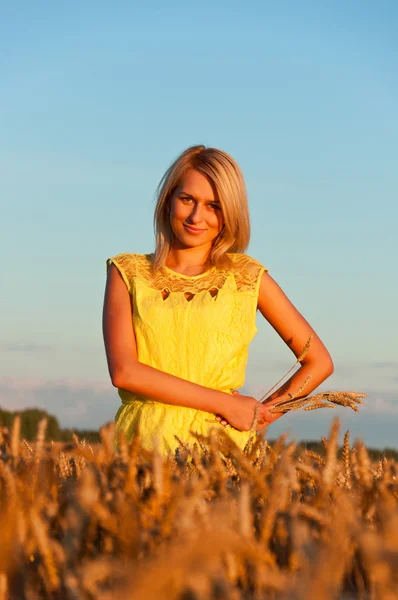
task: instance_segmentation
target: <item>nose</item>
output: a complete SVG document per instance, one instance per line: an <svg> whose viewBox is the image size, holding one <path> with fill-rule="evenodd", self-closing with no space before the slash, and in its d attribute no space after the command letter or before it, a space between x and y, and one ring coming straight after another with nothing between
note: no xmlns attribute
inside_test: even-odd
<svg viewBox="0 0 398 600"><path fill-rule="evenodd" d="M203 208L198 202L193 206L192 211L189 217L189 221L193 224L197 224L203 221Z"/></svg>

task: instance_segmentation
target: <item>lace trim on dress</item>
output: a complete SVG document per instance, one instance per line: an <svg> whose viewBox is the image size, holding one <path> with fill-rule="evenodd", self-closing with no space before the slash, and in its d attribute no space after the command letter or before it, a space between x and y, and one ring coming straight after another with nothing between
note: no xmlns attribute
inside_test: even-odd
<svg viewBox="0 0 398 600"><path fill-rule="evenodd" d="M151 269L151 259L153 255L149 254L142 255L126 253L122 253L112 258L107 259L107 267L112 262L118 267L130 291L131 281L134 277L141 279L150 287L158 291L180 292L194 294L211 289L222 289L228 276L233 274L238 292L253 292L257 290L259 276L266 269L256 260L244 254L238 254L228 253L229 258L233 261L234 265L233 269L220 269L213 267L201 275L193 278L170 270L163 270L153 273Z"/></svg>

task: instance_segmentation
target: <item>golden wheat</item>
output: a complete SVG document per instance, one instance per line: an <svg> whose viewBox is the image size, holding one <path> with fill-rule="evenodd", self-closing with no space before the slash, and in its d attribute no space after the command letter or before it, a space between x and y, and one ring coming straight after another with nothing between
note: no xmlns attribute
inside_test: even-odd
<svg viewBox="0 0 398 600"><path fill-rule="evenodd" d="M174 456L167 459L140 446L139 431L130 442L123 438L118 452L113 451L114 426L101 429L102 442L95 449L75 436L74 445L60 449L44 442L46 423L41 422L35 444L22 444L18 421L11 431L0 430L0 599L79 599L236 600L372 599L389 600L396 597L398 586L398 463L384 458L373 464L364 445L359 441L350 449L348 431L344 439L342 460L338 460L339 421L335 420L325 444L325 456L287 444L285 435L272 445L259 436L242 452L223 430L205 437L193 432L196 442L191 445L181 442Z"/></svg>

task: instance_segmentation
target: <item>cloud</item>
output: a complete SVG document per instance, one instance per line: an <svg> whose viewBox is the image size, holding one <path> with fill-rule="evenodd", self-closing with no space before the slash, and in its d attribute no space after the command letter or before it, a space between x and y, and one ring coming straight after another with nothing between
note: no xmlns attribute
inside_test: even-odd
<svg viewBox="0 0 398 600"><path fill-rule="evenodd" d="M389 369L398 370L398 361L374 361L369 364L372 368L379 369Z"/></svg>
<svg viewBox="0 0 398 600"><path fill-rule="evenodd" d="M0 376L0 386L2 385L15 390L22 390L24 391L35 390L50 386L61 386L73 390L107 391L111 386L109 380L91 380L74 377L76 378L66 377L53 379L41 378L20 378L8 376Z"/></svg>
<svg viewBox="0 0 398 600"><path fill-rule="evenodd" d="M398 417L398 401L378 395L373 398L370 403L371 410L379 414L382 413L386 414L395 415Z"/></svg>
<svg viewBox="0 0 398 600"><path fill-rule="evenodd" d="M9 377L0 377L0 406L10 410L15 410L30 407L42 408L57 417L62 427L75 427L83 429L96 429L105 423L113 420L120 403L117 391L108 381L96 380L91 381L74 378L68 378L52 380L38 379L20 379ZM369 446L382 448L398 446L398 392L361 388L367 395L362 406L355 412L348 408L339 408L328 410L318 410L307 412L300 411L289 413L272 425L267 432L267 437L274 439L284 432L288 433L289 439L318 439L327 435L333 419L337 415L341 420L341 428L342 436L348 428L351 433L351 439L360 438ZM268 389L255 384L246 386L240 391L257 397ZM317 391L324 389L339 389L334 386L326 387L322 385Z"/></svg>
<svg viewBox="0 0 398 600"><path fill-rule="evenodd" d="M14 343L9 343L1 344L0 349L6 352L47 352L55 348L50 345L45 344L29 343Z"/></svg>
<svg viewBox="0 0 398 600"><path fill-rule="evenodd" d="M120 403L117 391L109 382L97 381L84 381L69 379L51 380L31 379L21 380L9 377L0 377L0 406L8 410L17 410L30 407L38 407L57 417L62 427L75 427L83 429L96 429L105 423L113 419L116 411Z"/></svg>
<svg viewBox="0 0 398 600"><path fill-rule="evenodd" d="M333 390L337 389L349 391L364 392L377 390L384 393L397 391L397 374L394 361L351 363L335 361L335 371L322 385L323 389ZM283 361L274 360L264 361L264 365L259 367L258 358L254 361L249 360L246 375L246 384L256 389L256 394L262 395L283 376L282 384L299 368L298 364L288 377L283 377L293 363L288 364ZM379 366L373 368L374 363Z"/></svg>

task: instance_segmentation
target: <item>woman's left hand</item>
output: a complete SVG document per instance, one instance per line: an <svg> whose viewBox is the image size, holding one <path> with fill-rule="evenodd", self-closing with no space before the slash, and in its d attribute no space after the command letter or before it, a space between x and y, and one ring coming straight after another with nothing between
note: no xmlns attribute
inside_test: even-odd
<svg viewBox="0 0 398 600"><path fill-rule="evenodd" d="M219 423L225 427L227 427L229 424L227 420L222 416L220 414L216 414L216 419ZM238 390L234 390L233 389L232 394L236 395L240 394Z"/></svg>
<svg viewBox="0 0 398 600"><path fill-rule="evenodd" d="M220 414L216 414L216 419L219 423L225 427L227 427L230 425L226 419L222 416ZM256 427L256 431L260 431L264 430L267 425L261 424L263 425L257 425ZM282 413L276 413L273 418L272 422L276 420L282 416ZM236 395L240 395L238 390L234 390L233 389L232 394ZM273 407L272 405L271 408Z"/></svg>

